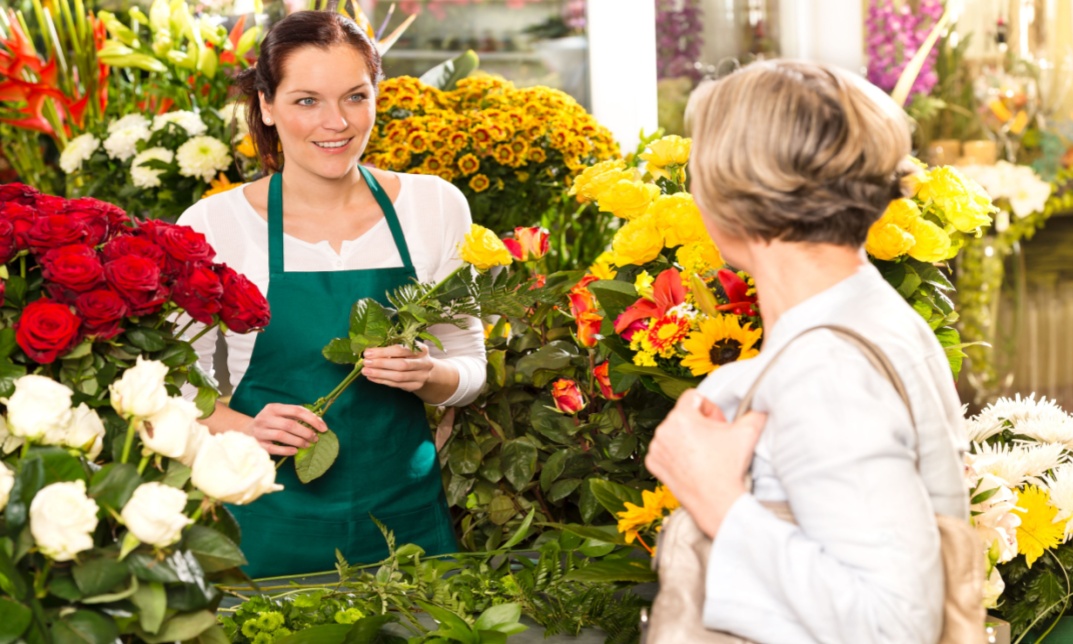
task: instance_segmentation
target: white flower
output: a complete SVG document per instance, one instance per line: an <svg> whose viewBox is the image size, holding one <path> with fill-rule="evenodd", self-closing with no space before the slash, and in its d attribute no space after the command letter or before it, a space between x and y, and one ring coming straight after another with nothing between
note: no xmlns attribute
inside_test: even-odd
<svg viewBox="0 0 1073 644"><path fill-rule="evenodd" d="M210 136L194 136L179 147L176 153L180 174L189 177L199 177L207 183L215 177L216 173L227 169L230 165L232 160L227 147L224 143Z"/></svg>
<svg viewBox="0 0 1073 644"><path fill-rule="evenodd" d="M0 415L0 455L4 455L9 454L21 447L25 440L10 433L7 421Z"/></svg>
<svg viewBox="0 0 1073 644"><path fill-rule="evenodd" d="M983 593L984 607L988 609L996 607L999 599L1004 590L1005 585L1000 573L996 567L992 567L990 574L984 583Z"/></svg>
<svg viewBox="0 0 1073 644"><path fill-rule="evenodd" d="M81 170L82 166L100 146L100 141L90 133L85 133L69 141L67 145L61 153L59 163L61 168L65 173L70 174Z"/></svg>
<svg viewBox="0 0 1073 644"><path fill-rule="evenodd" d="M174 159L174 153L162 147L156 147L145 150L134 157L131 167L131 175L133 186L144 189L157 187L161 186L160 177L164 170L143 166L142 164L151 160L158 160L170 164Z"/></svg>
<svg viewBox="0 0 1073 644"><path fill-rule="evenodd" d="M1044 481L1049 490L1051 502L1060 510L1055 517L1055 522L1066 521L1065 535L1068 539L1073 533L1073 464L1066 464L1058 467L1049 475L1044 477Z"/></svg>
<svg viewBox="0 0 1073 644"><path fill-rule="evenodd" d="M269 455L252 436L233 431L210 435L203 442L192 467L191 480L196 487L213 499L239 505L250 503L264 494L280 490L284 487L275 483L275 466Z"/></svg>
<svg viewBox="0 0 1073 644"><path fill-rule="evenodd" d="M14 472L0 461L0 511L5 508L9 500L10 493L14 484Z"/></svg>
<svg viewBox="0 0 1073 644"><path fill-rule="evenodd" d="M249 129L247 121L247 114L246 103L243 101L235 101L224 106L219 112L220 117L229 127L233 121L235 125L235 129L233 141L237 142L242 140L245 136L249 134Z"/></svg>
<svg viewBox="0 0 1073 644"><path fill-rule="evenodd" d="M70 561L77 553L93 548L92 534L98 523L96 503L86 495L85 481L55 483L44 487L36 495L30 505L30 531L40 550L47 556L56 561Z"/></svg>
<svg viewBox="0 0 1073 644"><path fill-rule="evenodd" d="M165 547L178 541L184 528L193 522L183 514L188 498L185 492L161 483L152 482L140 485L135 491L122 510L121 516L125 525L139 541L158 547Z"/></svg>
<svg viewBox="0 0 1073 644"><path fill-rule="evenodd" d="M202 435L197 431L200 412L194 403L180 398L169 398L161 409L146 418L139 428L140 437L146 448L160 455L180 460L188 466L193 457L183 460L184 455L196 455L196 446L192 448L191 442L199 443Z"/></svg>
<svg viewBox="0 0 1073 644"><path fill-rule="evenodd" d="M138 125L131 125L113 131L109 128L112 133L105 140L103 145L110 158L125 161L137 154L137 144L141 141L147 140L151 134L147 127Z"/></svg>
<svg viewBox="0 0 1073 644"><path fill-rule="evenodd" d="M62 384L44 376L28 375L15 380L15 391L7 402L9 428L14 436L48 444L58 444L62 443L71 419L71 390Z"/></svg>
<svg viewBox="0 0 1073 644"><path fill-rule="evenodd" d="M973 445L974 458L971 466L981 475L991 474L999 478L1010 488L1016 488L1026 482L1039 485L1043 484L1040 478L1044 473L1067 461L1063 445L1059 444L1043 444L1023 442L1017 442L1006 446L977 443Z"/></svg>
<svg viewBox="0 0 1073 644"><path fill-rule="evenodd" d="M1018 166L1023 169L1017 173L1017 180L1013 185L1008 197L1011 209L1018 218L1023 218L1035 212L1042 212L1051 193L1051 185L1039 178L1029 166Z"/></svg>
<svg viewBox="0 0 1073 644"><path fill-rule="evenodd" d="M111 402L114 409L124 418L134 417L140 419L146 419L161 411L169 401L164 382L169 368L161 362L144 360L139 356L134 367L127 369L119 380L110 385Z"/></svg>
<svg viewBox="0 0 1073 644"><path fill-rule="evenodd" d="M972 442L982 442L1007 428L1015 434L1028 437L1043 443L1060 443L1073 451L1073 418L1053 401L1044 397L1036 400L1034 394L1022 399L1019 394L1012 398L1001 398L984 409L976 416L965 423L966 437Z"/></svg>
<svg viewBox="0 0 1073 644"><path fill-rule="evenodd" d="M156 116L153 121L152 128L154 132L162 129L169 123L174 123L178 125L183 129L191 136L197 136L203 134L207 131L207 127L200 117L196 113L189 111L174 111Z"/></svg>
<svg viewBox="0 0 1073 644"><path fill-rule="evenodd" d="M140 113L132 113L112 122L108 127L108 132L113 133L119 130L132 127L137 127L149 129L151 121Z"/></svg>
<svg viewBox="0 0 1073 644"><path fill-rule="evenodd" d="M84 403L82 403L72 411L71 421L64 439L64 445L83 451L89 460L95 460L101 452L105 433L105 428L98 414Z"/></svg>

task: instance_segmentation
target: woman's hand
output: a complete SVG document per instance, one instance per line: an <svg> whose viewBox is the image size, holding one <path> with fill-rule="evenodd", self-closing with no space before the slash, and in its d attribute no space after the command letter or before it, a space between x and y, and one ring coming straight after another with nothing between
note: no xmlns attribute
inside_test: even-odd
<svg viewBox="0 0 1073 644"><path fill-rule="evenodd" d="M765 423L766 415L752 412L729 424L719 408L694 390L688 390L680 397L675 407L658 427L649 448L645 463L648 470L669 488L699 526L710 538L714 538L733 503L745 493L744 478L749 468L755 447Z"/></svg>
<svg viewBox="0 0 1073 644"><path fill-rule="evenodd" d="M327 431L327 427L323 419L301 406L278 403L272 403L265 406L241 431L252 436L271 454L285 456L294 455L298 449L307 447L317 439L317 433Z"/></svg>
<svg viewBox="0 0 1073 644"><path fill-rule="evenodd" d="M434 368L434 360L430 357L428 347L419 344L417 351L412 351L402 345L391 345L391 346L366 349L363 354L364 362L362 373L369 381L413 392L420 390L429 382Z"/></svg>

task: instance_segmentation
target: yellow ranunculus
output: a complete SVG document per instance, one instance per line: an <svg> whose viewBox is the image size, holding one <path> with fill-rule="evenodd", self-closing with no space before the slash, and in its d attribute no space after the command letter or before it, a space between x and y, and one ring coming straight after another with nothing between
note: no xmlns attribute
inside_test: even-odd
<svg viewBox="0 0 1073 644"><path fill-rule="evenodd" d="M710 239L703 223L700 212L690 194L684 192L671 195L659 196L650 206L648 212L654 219L663 237L665 246L669 248L695 242L700 242Z"/></svg>
<svg viewBox="0 0 1073 644"><path fill-rule="evenodd" d="M650 204L660 193L659 187L655 185L638 181L621 180L609 186L600 194L596 196L600 211L609 212L621 218L629 220L644 214Z"/></svg>
<svg viewBox="0 0 1073 644"><path fill-rule="evenodd" d="M676 258L684 273L703 275L724 265L724 261L714 243L709 239L689 243L681 246L676 253Z"/></svg>
<svg viewBox="0 0 1073 644"><path fill-rule="evenodd" d="M932 263L948 259L951 251L951 240L949 236L943 229L929 221L922 218L915 221L908 232L916 241L908 251L909 256L920 261Z"/></svg>
<svg viewBox="0 0 1073 644"><path fill-rule="evenodd" d="M628 222L616 233L612 243L612 247L614 254L614 263L620 267L632 264L637 265L642 265L656 258L663 248L662 236L653 217L646 215Z"/></svg>
<svg viewBox="0 0 1073 644"><path fill-rule="evenodd" d="M512 261L512 256L501 240L490 230L477 224L471 224L470 232L465 236L465 240L460 249L460 256L463 261L472 265L480 271L485 271L495 266L503 266L510 265Z"/></svg>
<svg viewBox="0 0 1073 644"><path fill-rule="evenodd" d="M875 225L880 225L888 223L893 224L907 231L916 220L920 219L922 215L921 210L915 202L906 198L902 198L891 201L887 208Z"/></svg>
<svg viewBox="0 0 1073 644"><path fill-rule="evenodd" d="M598 256L588 271L601 280L607 280L614 279L618 272L612 267L613 253L609 251L606 251Z"/></svg>
<svg viewBox="0 0 1073 644"><path fill-rule="evenodd" d="M930 171L920 181L916 197L925 202L930 202L940 210L948 230L955 230L966 233L973 232L991 223L991 214L996 210L989 195L973 180L964 176L959 170L950 166L941 166Z"/></svg>
<svg viewBox="0 0 1073 644"><path fill-rule="evenodd" d="M875 223L869 231L865 244L865 250L874 257L881 260L892 260L908 252L916 243L914 237L905 230L892 223L885 223L881 220Z"/></svg>
<svg viewBox="0 0 1073 644"><path fill-rule="evenodd" d="M691 149L691 139L673 135L668 135L650 144L645 151L639 155L641 159L645 160L649 165L664 168L670 166L684 166L688 161Z"/></svg>

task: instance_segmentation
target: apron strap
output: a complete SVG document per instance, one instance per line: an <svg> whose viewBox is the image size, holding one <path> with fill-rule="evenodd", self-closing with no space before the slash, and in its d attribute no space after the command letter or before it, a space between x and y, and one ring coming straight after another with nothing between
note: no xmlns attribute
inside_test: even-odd
<svg viewBox="0 0 1073 644"><path fill-rule="evenodd" d="M270 275L284 273L282 173L278 172L270 177L268 208L268 231ZM404 268L413 269L412 262L408 247L392 202L372 174L363 166L358 165L359 171L384 214Z"/></svg>
<svg viewBox="0 0 1073 644"><path fill-rule="evenodd" d="M390 199L371 173L366 167L359 165L358 167L361 174L385 216L398 251L403 263L403 267L409 269L413 267L407 243L404 236L394 207Z"/></svg>

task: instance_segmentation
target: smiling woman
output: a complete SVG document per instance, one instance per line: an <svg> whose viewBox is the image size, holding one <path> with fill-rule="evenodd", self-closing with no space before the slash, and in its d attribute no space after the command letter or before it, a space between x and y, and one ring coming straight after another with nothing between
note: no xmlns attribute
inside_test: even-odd
<svg viewBox="0 0 1073 644"><path fill-rule="evenodd" d="M263 42L259 62L237 79L246 97L248 125L259 155L270 176L199 202L179 219L212 239L220 260L243 270L267 295L274 319L255 340L226 335L234 395L229 406L220 404L205 422L213 432L240 431L254 436L271 455L290 455L318 440L316 436L330 426L341 440L338 462L324 478L302 485L290 468L280 469L279 480L286 487L273 502L231 508L240 524L251 577L308 573L334 568L336 548L352 563L378 561L388 554L372 516L387 525L401 542L419 543L430 555L457 549L423 403L464 406L476 396L484 380L485 362L482 328L476 320L467 328L432 328L444 347L412 351L400 346L366 350L363 377L339 398L321 420L301 405L338 385L350 369L325 361L320 350L332 338L347 335L350 306L359 298L371 297L386 305L386 293L411 281L438 282L461 264L455 250L472 223L466 202L460 191L438 177L398 174L358 165L375 122L376 87L381 77L380 58L374 46L354 21L333 12L296 12L277 24ZM196 344L203 367L210 367L216 338L210 333Z"/></svg>

